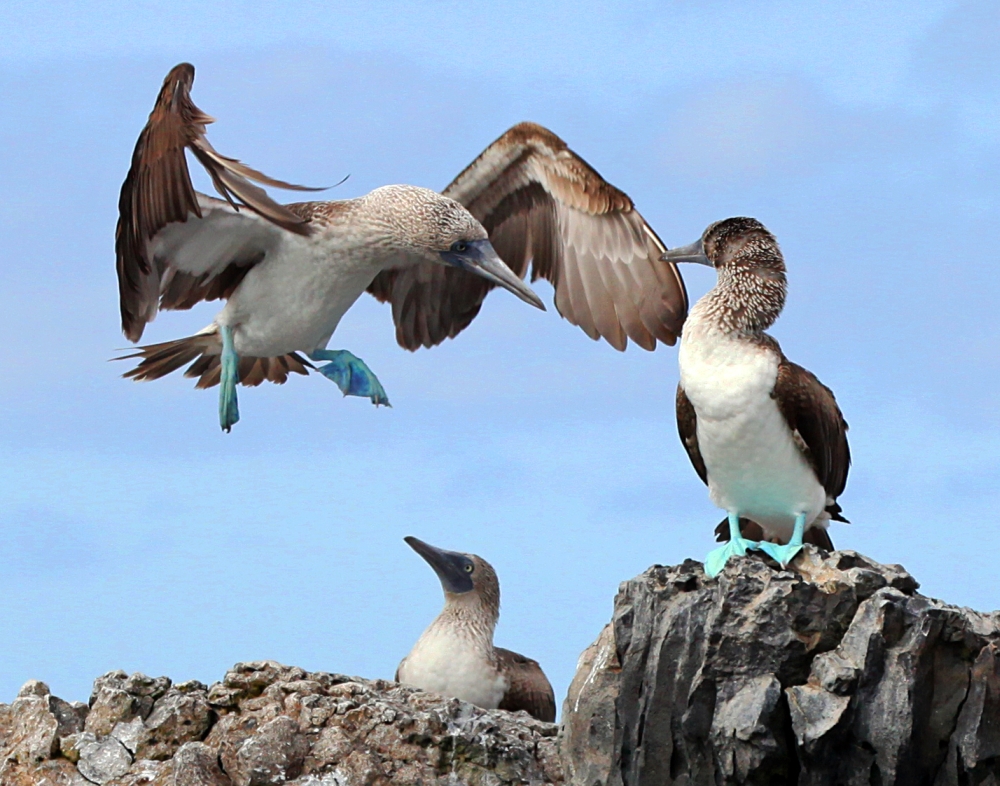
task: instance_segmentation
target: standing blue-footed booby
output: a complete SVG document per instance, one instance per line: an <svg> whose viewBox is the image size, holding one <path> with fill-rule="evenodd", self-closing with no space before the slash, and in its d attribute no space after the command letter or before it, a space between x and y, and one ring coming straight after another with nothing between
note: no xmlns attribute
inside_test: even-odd
<svg viewBox="0 0 1000 786"><path fill-rule="evenodd" d="M837 499L845 488L850 461L846 423L831 391L807 370L787 360L777 341L764 332L778 318L786 299L785 265L775 237L753 218L731 218L710 225L697 243L665 252L664 257L675 262L696 262L716 268L717 285L695 304L685 324L679 354L680 376L676 402L679 435L699 476L708 486L711 500L728 513L728 543L708 554L704 568L710 576L718 575L731 555L744 555L748 549L764 550L784 567L795 557L805 540L832 549L826 528L830 519L844 521ZM761 543L743 537L758 532ZM741 517L748 520L741 532Z"/></svg>
<svg viewBox="0 0 1000 786"><path fill-rule="evenodd" d="M493 636L500 609L500 587L494 568L481 557L438 549L412 536L405 538L406 543L428 562L440 579L445 596L445 606L397 668L395 681L446 696L458 698L485 709L524 710L539 720L554 723L556 710L553 689L536 661L493 645Z"/></svg>
<svg viewBox="0 0 1000 786"><path fill-rule="evenodd" d="M341 318L365 290L391 304L398 342L406 348L429 347L457 334L475 318L488 291L498 284L540 309L543 302L522 280L531 259L534 277L542 276L554 283L558 311L594 338L602 336L621 350L629 337L649 350L659 341L674 343L687 309L686 294L674 264L658 259L664 248L625 195L606 182L552 133L531 124L516 125L486 150L442 193L411 186L385 186L356 199L279 205L251 181L282 188L304 189L272 178L214 150L204 134L211 119L191 102L194 67L181 63L169 73L136 147L120 196L116 248L123 333L135 343L160 309L186 309L203 300L223 299L228 302L209 327L191 337L143 347L133 356L143 360L124 376L139 380L155 379L190 364L185 373L202 388L220 384L220 424L227 432L239 419L235 384L284 383L290 371L307 375L312 361L328 361L317 370L336 382L345 395L368 396L374 404L389 404L384 389L365 363L349 352L326 348ZM184 155L187 149L206 168L223 201L194 191Z"/></svg>

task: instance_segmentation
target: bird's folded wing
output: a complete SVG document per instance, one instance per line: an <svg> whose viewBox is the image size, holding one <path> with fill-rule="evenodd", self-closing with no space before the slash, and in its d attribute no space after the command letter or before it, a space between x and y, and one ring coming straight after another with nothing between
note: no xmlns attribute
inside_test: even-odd
<svg viewBox="0 0 1000 786"><path fill-rule="evenodd" d="M200 299L224 296L233 286L211 283L211 279L229 269L234 261L240 268L252 263L242 239L220 238L218 250L212 247L211 236L217 229L239 235L246 233L258 238L264 230L257 224L270 224L275 232L281 230L307 234L310 230L308 221L273 200L249 179L270 185L297 190L315 190L275 180L214 150L205 136L205 127L214 120L196 107L189 96L195 70L188 64L179 64L167 76L153 110L133 152L132 163L120 193L116 251L123 333L132 341L140 339L145 325L154 318L158 308L185 308ZM183 248L185 234L174 232L168 240L162 237L163 230L197 220L208 221L202 228L190 230L209 257L198 259L192 271L175 259L157 256L164 247ZM189 149L206 169L214 184L226 201L221 203L198 194L192 186L184 150ZM184 283L179 292L160 301L167 270L202 277L197 284ZM228 247L233 245L239 246L245 255L237 260L225 257Z"/></svg>
<svg viewBox="0 0 1000 786"><path fill-rule="evenodd" d="M801 441L800 446L813 467L818 479L830 498L835 500L845 489L850 463L850 453L847 438L848 427L831 390L824 385L809 371L782 357L772 395L788 425Z"/></svg>
<svg viewBox="0 0 1000 786"><path fill-rule="evenodd" d="M658 259L666 248L638 212L628 196L610 184L550 131L529 122L512 127L466 168L442 193L462 203L483 225L499 255L516 274L524 276L531 261L531 279L546 278L556 289L555 303L560 314L596 340L601 336L616 348L623 351L630 338L645 349L654 349L657 341L674 344L688 309L684 284L674 264ZM474 319L493 284L462 270L425 263L414 268L384 271L368 290L382 301L391 301L398 342L405 348L430 347L458 334Z"/></svg>
<svg viewBox="0 0 1000 786"><path fill-rule="evenodd" d="M707 485L707 469L701 453L697 435L697 415L693 405L683 389L682 385L678 384L676 395L676 416L679 436L692 464L702 481Z"/></svg>
<svg viewBox="0 0 1000 786"><path fill-rule="evenodd" d="M502 648L495 648L500 667L508 676L510 685L498 708L510 711L524 710L537 719L550 723L555 721L556 711L554 692L549 682L537 662L519 654Z"/></svg>

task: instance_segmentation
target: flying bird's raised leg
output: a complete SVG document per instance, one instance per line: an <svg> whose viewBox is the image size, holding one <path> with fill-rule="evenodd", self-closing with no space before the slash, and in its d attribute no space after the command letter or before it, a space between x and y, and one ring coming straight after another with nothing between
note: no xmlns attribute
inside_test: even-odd
<svg viewBox="0 0 1000 786"><path fill-rule="evenodd" d="M761 542L758 547L779 563L783 568L787 566L802 548L805 528L805 514L801 513L796 516L793 534L787 545L781 545L768 542Z"/></svg>
<svg viewBox="0 0 1000 786"><path fill-rule="evenodd" d="M239 421L239 416L236 386L239 379L239 359L234 347L232 328L227 326L220 326L223 346L221 357L219 411L220 425L225 432L230 432L233 425Z"/></svg>
<svg viewBox="0 0 1000 786"><path fill-rule="evenodd" d="M319 372L336 383L344 395L367 397L376 405L391 406L383 387L375 375L362 360L346 350L334 350L320 349L309 354L310 359L316 361L331 361L318 368Z"/></svg>
<svg viewBox="0 0 1000 786"><path fill-rule="evenodd" d="M745 556L748 550L763 548L763 544L743 538L740 529L738 512L729 512L728 516L730 532L730 538L728 542L710 552L705 559L705 572L710 577L714 577L720 573L731 556Z"/></svg>

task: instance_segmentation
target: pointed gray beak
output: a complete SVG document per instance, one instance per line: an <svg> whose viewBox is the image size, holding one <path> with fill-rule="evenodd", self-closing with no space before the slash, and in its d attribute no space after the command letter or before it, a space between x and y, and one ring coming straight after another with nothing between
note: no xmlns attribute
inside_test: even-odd
<svg viewBox="0 0 1000 786"><path fill-rule="evenodd" d="M488 239L468 242L466 248L463 252L448 251L441 254L446 263L479 275L485 279L510 291L524 301L544 311L544 304L535 292L503 262Z"/></svg>
<svg viewBox="0 0 1000 786"><path fill-rule="evenodd" d="M714 264L710 261L705 253L703 243L701 239L691 244L669 250L660 256L661 261L668 261L676 263L691 263L702 264L714 268Z"/></svg>
<svg viewBox="0 0 1000 786"><path fill-rule="evenodd" d="M403 540L430 565L438 576L444 589L448 592L458 594L468 592L474 589L474 585L469 568L473 563L471 559L464 554L443 550L426 543L413 536L407 536Z"/></svg>

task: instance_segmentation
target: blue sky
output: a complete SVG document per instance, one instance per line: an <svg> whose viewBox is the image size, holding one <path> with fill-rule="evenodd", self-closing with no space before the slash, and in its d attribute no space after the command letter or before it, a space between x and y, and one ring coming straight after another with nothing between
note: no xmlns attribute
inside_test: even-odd
<svg viewBox="0 0 1000 786"><path fill-rule="evenodd" d="M609 618L617 584L650 566L705 556L718 518L677 439L673 415L676 350L614 352L558 318L496 292L470 330L440 348L411 354L396 347L388 309L366 297L349 313L331 344L363 356L383 381L395 408L379 411L315 376L241 394L242 422L227 436L217 428L215 398L178 377L140 386L117 378L126 366L105 362L126 344L119 330L113 248L117 195L134 143L168 68L184 59L197 65L194 101L220 121L209 130L216 148L286 180L323 185L351 176L332 196L349 197L390 182L442 187L505 128L525 118L548 125L633 200L669 246L690 242L714 219L752 214L777 234L789 265L790 300L773 332L787 353L833 388L849 422L854 466L842 504L853 525L833 528L835 544L910 568L930 595L984 610L1000 607L995 567L1000 501L1000 380L996 227L1000 222L1000 8L993 2L773 3L537 3L162 3L133 2L4 3L0 9L0 337L0 701L9 701L27 678L43 679L68 699L86 699L94 676L115 668L212 682L236 661L269 657L313 669L387 678L440 606L440 589L430 569L401 541L404 534L484 556L496 566L504 589L498 643L540 659L562 700L579 654ZM185 335L211 321L215 304L163 315L145 333L150 342ZM692 299L712 286L711 270L685 269Z"/></svg>

